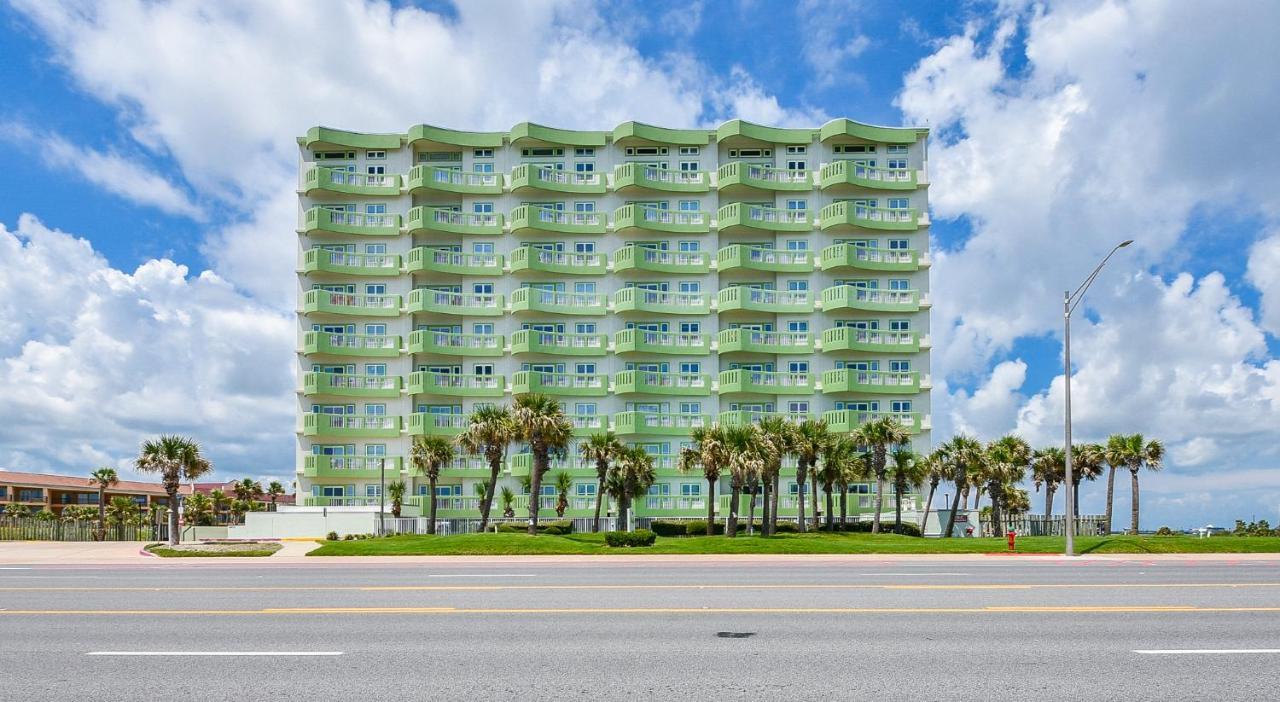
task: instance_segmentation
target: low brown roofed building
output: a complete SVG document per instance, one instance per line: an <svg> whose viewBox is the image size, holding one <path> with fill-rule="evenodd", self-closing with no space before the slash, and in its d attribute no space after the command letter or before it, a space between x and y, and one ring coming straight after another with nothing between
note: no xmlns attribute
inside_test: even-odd
<svg viewBox="0 0 1280 702"><path fill-rule="evenodd" d="M10 471L0 470L0 509L18 505L24 506L32 512L48 510L58 514L65 506L80 505L98 505L98 490L87 474L83 477ZM167 505L167 495L159 483L122 480L106 490L106 500L119 496L129 497L142 507L154 504ZM179 489L179 495L190 494L191 489L188 485Z"/></svg>

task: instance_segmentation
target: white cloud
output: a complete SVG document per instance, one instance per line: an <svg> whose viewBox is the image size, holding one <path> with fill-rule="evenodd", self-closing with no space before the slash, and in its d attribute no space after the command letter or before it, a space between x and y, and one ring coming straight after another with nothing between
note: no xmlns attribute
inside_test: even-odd
<svg viewBox="0 0 1280 702"><path fill-rule="evenodd" d="M985 440L990 440L1008 431L1015 421L1018 409L1026 399L1019 392L1026 379L1027 364L1020 359L1000 363L994 367L987 382L970 394L960 388L950 399L950 424L954 432L974 435Z"/></svg>
<svg viewBox="0 0 1280 702"><path fill-rule="evenodd" d="M817 0L803 0L796 9L800 22L804 58L813 70L813 84L819 88L828 87L839 81L846 85L853 82L866 83L860 74L847 70L846 65L849 60L859 57L872 46L872 39L862 32L858 20L866 11L860 4L843 1Z"/></svg>
<svg viewBox="0 0 1280 702"><path fill-rule="evenodd" d="M1274 336L1280 337L1280 232L1257 242L1250 248L1246 278L1261 294L1261 326Z"/></svg>

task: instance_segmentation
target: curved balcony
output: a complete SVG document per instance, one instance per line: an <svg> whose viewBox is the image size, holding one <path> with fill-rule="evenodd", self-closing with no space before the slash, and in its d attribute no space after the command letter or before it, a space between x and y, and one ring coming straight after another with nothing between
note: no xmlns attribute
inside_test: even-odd
<svg viewBox="0 0 1280 702"><path fill-rule="evenodd" d="M581 253L550 250L526 246L511 250L509 258L511 271L540 271L559 274L580 275L602 275L606 273L607 261L603 253Z"/></svg>
<svg viewBox="0 0 1280 702"><path fill-rule="evenodd" d="M425 124L411 126L406 135L406 144L420 151L439 145L473 148L498 148L502 146L505 134L501 132L480 132L456 130Z"/></svg>
<svg viewBox="0 0 1280 702"><path fill-rule="evenodd" d="M319 126L309 128L303 142L307 149L322 150L345 148L389 150L399 148L401 144L401 136L397 134L379 134L354 132Z"/></svg>
<svg viewBox="0 0 1280 702"><path fill-rule="evenodd" d="M630 270L684 274L704 274L710 271L709 256L706 252L678 252L631 245L627 245L613 252L613 268L615 272Z"/></svg>
<svg viewBox="0 0 1280 702"><path fill-rule="evenodd" d="M550 332L527 329L514 332L511 337L511 354L533 353L574 356L604 356L607 352L607 336L603 334L585 334Z"/></svg>
<svg viewBox="0 0 1280 702"><path fill-rule="evenodd" d="M512 378L512 394L524 394L535 393L564 396L606 396L608 391L608 377L600 374L552 373L536 371L516 371Z"/></svg>
<svg viewBox="0 0 1280 702"><path fill-rule="evenodd" d="M906 332L871 330L848 327L838 327L824 330L822 334L822 352L849 351L879 353L914 353L920 351L920 340L914 332Z"/></svg>
<svg viewBox="0 0 1280 702"><path fill-rule="evenodd" d="M801 251L781 250L766 246L743 244L732 244L719 249L717 256L717 268L720 272L737 268L749 270L780 272L809 272L813 270L814 255L809 251Z"/></svg>
<svg viewBox="0 0 1280 702"><path fill-rule="evenodd" d="M616 291L613 296L614 311L618 313L629 312L643 312L659 314L688 315L706 315L711 311L708 296L702 293L679 293L653 290L631 287Z"/></svg>
<svg viewBox="0 0 1280 702"><path fill-rule="evenodd" d="M402 457L350 455L304 455L303 476L310 478L360 479L378 479L384 475L398 479L402 464Z"/></svg>
<svg viewBox="0 0 1280 702"><path fill-rule="evenodd" d="M846 309L877 312L915 312L921 309L921 300L918 290L896 290L876 289L844 285L823 289L821 297L823 311Z"/></svg>
<svg viewBox="0 0 1280 702"><path fill-rule="evenodd" d="M711 376L704 374L669 373L631 370L618 372L614 377L614 394L648 394L694 396L710 396L712 389Z"/></svg>
<svg viewBox="0 0 1280 702"><path fill-rule="evenodd" d="M638 163L625 163L614 167L614 191L621 192L642 189L667 192L688 193L705 193L710 191L710 174L703 171L691 171L675 170Z"/></svg>
<svg viewBox="0 0 1280 702"><path fill-rule="evenodd" d="M308 234L326 233L366 236L392 237L400 234L400 215L392 214L378 214L333 210L321 207L312 207L304 213L303 231Z"/></svg>
<svg viewBox="0 0 1280 702"><path fill-rule="evenodd" d="M820 171L819 181L822 190L840 190L844 186L880 190L914 190L917 186L916 173L915 169L893 169L870 166L850 160L838 160L823 166Z"/></svg>
<svg viewBox="0 0 1280 702"><path fill-rule="evenodd" d="M824 231L860 229L902 231L914 231L920 227L918 214L915 209L896 209L875 207L847 202L835 202L823 208L819 213L819 228Z"/></svg>
<svg viewBox="0 0 1280 702"><path fill-rule="evenodd" d="M709 213L698 211L669 210L657 207L640 205L632 203L621 206L614 213L614 230L620 233L635 234L644 231L650 231L681 234L704 234L709 232L711 219Z"/></svg>
<svg viewBox="0 0 1280 702"><path fill-rule="evenodd" d="M746 285L727 288L720 290L717 296L717 304L719 312L745 310L772 313L801 313L812 312L814 308L812 298L809 291L782 291Z"/></svg>
<svg viewBox="0 0 1280 702"><path fill-rule="evenodd" d="M400 295L371 295L333 292L319 289L307 290L303 301L303 312L310 314L323 314L392 317L400 315Z"/></svg>
<svg viewBox="0 0 1280 702"><path fill-rule="evenodd" d="M843 243L826 247L821 252L820 263L822 271L847 269L879 271L914 271L919 269L919 256L916 250L886 249Z"/></svg>
<svg viewBox="0 0 1280 702"><path fill-rule="evenodd" d="M823 413L823 419L827 422L829 431L833 433L849 433L856 430L860 425L885 417L893 417L911 433L920 433L922 425L920 412L902 412L843 410L834 410Z"/></svg>
<svg viewBox="0 0 1280 702"><path fill-rule="evenodd" d="M625 411L614 415L614 432L619 435L640 435L687 436L695 428L711 425L711 418L704 414L653 413L636 411Z"/></svg>
<svg viewBox="0 0 1280 702"><path fill-rule="evenodd" d="M607 312L607 295L595 293L575 293L550 291L536 288L527 287L517 289L511 293L510 300L512 313L533 312L586 316L602 315Z"/></svg>
<svg viewBox="0 0 1280 702"><path fill-rule="evenodd" d="M501 275L503 267L503 256L499 254L480 254L459 252L430 247L416 247L407 254L406 268L407 272L430 272L459 275L495 276Z"/></svg>
<svg viewBox="0 0 1280 702"><path fill-rule="evenodd" d="M315 191L320 191L341 194L380 196L398 196L400 191L400 176L396 174L369 174L353 172L343 169L316 165L309 167L303 175L301 189L308 195Z"/></svg>
<svg viewBox="0 0 1280 702"><path fill-rule="evenodd" d="M449 168L426 165L418 165L411 168L406 179L406 185L410 193L417 194L428 192L438 192L458 194L485 195L494 195L502 193L502 180L500 174L490 173L466 172Z"/></svg>
<svg viewBox="0 0 1280 702"><path fill-rule="evenodd" d="M400 376L344 374L316 372L308 372L303 374L303 394L308 396L315 395L329 395L373 398L400 397L401 380Z"/></svg>
<svg viewBox="0 0 1280 702"><path fill-rule="evenodd" d="M771 394L775 395L808 394L813 391L813 379L810 373L772 372L737 369L720 372L718 382L720 394Z"/></svg>
<svg viewBox="0 0 1280 702"><path fill-rule="evenodd" d="M426 412L417 412L409 415L408 434L412 436L422 435L441 436L456 436L466 429L469 423L469 415L455 414L442 414Z"/></svg>
<svg viewBox="0 0 1280 702"><path fill-rule="evenodd" d="M607 227L605 214L598 212L567 212L548 207L525 205L519 205L510 212L511 231L516 234L531 235L542 233L569 234L605 234Z"/></svg>
<svg viewBox="0 0 1280 702"><path fill-rule="evenodd" d="M810 191L814 186L811 172L807 170L792 170L742 162L732 162L720 166L717 173L718 190L723 194L730 195L745 191L758 190L778 192Z"/></svg>
<svg viewBox="0 0 1280 702"><path fill-rule="evenodd" d="M740 426L759 423L763 419L776 417L797 424L808 419L814 419L813 415L796 413L755 411L751 410L736 410L722 412L717 416L720 424L728 426Z"/></svg>
<svg viewBox="0 0 1280 702"><path fill-rule="evenodd" d="M743 143L756 145L793 144L807 144L814 140L816 134L814 130L799 128L783 128L756 124L745 120L735 118L719 125L716 130L717 142L739 144Z"/></svg>
<svg viewBox="0 0 1280 702"><path fill-rule="evenodd" d="M303 271L307 273L321 272L346 275L367 276L398 276L400 267L400 256L395 254L363 254L351 252L329 250L320 248L312 248L305 251L303 257Z"/></svg>
<svg viewBox="0 0 1280 702"><path fill-rule="evenodd" d="M584 463L576 453L572 452L563 459L552 458L550 462L550 473L557 473L562 471L571 473L575 477L596 477L595 463ZM509 474L513 477L523 477L529 475L532 469L533 457L531 453L523 452L511 456L509 462ZM593 509L596 501L592 498L586 503ZM576 497L570 496L571 505Z"/></svg>
<svg viewBox="0 0 1280 702"><path fill-rule="evenodd" d="M807 332L779 332L740 328L722 330L718 334L717 347L720 354L738 352L776 354L808 354L813 352L813 336Z"/></svg>
<svg viewBox="0 0 1280 702"><path fill-rule="evenodd" d="M469 213L457 211L446 207L416 206L409 209L406 219L406 228L409 234L421 234L427 232L436 232L461 235L477 235L494 236L501 235L503 230L503 215L499 213Z"/></svg>
<svg viewBox="0 0 1280 702"><path fill-rule="evenodd" d="M743 203L730 203L719 208L717 212L717 224L720 234L749 234L763 232L809 232L814 228L808 210L795 210Z"/></svg>
<svg viewBox="0 0 1280 702"><path fill-rule="evenodd" d="M342 415L317 413L303 413L303 435L311 437L352 438L364 437L373 438L392 438L400 436L401 416L349 414Z"/></svg>
<svg viewBox="0 0 1280 702"><path fill-rule="evenodd" d="M819 134L821 141L826 142L837 137L849 137L863 142L897 144L912 144L928 135L928 128L900 127L888 127L866 124L843 118L836 118L821 126Z"/></svg>
<svg viewBox="0 0 1280 702"><path fill-rule="evenodd" d="M504 336L494 334L468 334L427 330L416 330L409 335L408 353L435 354L453 356L484 357L499 357L503 355Z"/></svg>
<svg viewBox="0 0 1280 702"><path fill-rule="evenodd" d="M407 302L407 311L411 313L434 313L452 316L499 316L503 314L503 296L499 294L483 294L448 292L421 288L410 292Z"/></svg>
<svg viewBox="0 0 1280 702"><path fill-rule="evenodd" d="M848 369L838 369L824 372L822 378L822 390L824 394L835 393L915 394L920 391L919 372L894 372Z"/></svg>
<svg viewBox="0 0 1280 702"><path fill-rule="evenodd" d="M650 353L654 354L704 356L710 352L709 338L707 334L651 331L638 329L625 329L614 334L614 350L615 354L634 353Z"/></svg>
<svg viewBox="0 0 1280 702"><path fill-rule="evenodd" d="M504 394L505 384L505 376L497 375L478 375L447 373L428 371L416 371L409 375L407 392L411 395L436 395L454 397L500 397Z"/></svg>
<svg viewBox="0 0 1280 702"><path fill-rule="evenodd" d="M675 129L660 127L633 121L628 121L620 124L612 130L612 140L616 145L625 146L636 144L645 145L706 146L710 140L710 131L703 129Z"/></svg>
<svg viewBox="0 0 1280 702"><path fill-rule="evenodd" d="M580 194L603 194L607 191L605 179L601 173L571 171L532 164L519 164L513 169L511 175L511 191L518 193L534 190L559 193Z"/></svg>
<svg viewBox="0 0 1280 702"><path fill-rule="evenodd" d="M316 331L309 331L304 333L303 353L369 357L394 357L400 355L400 336L351 334Z"/></svg>

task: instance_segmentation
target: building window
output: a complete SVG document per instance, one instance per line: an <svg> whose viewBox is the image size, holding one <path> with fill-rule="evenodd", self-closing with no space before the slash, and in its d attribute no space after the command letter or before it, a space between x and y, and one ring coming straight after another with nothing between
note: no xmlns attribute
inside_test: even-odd
<svg viewBox="0 0 1280 702"><path fill-rule="evenodd" d="M490 148L488 149L477 149L473 150L473 158L478 159L490 159L494 158L494 150Z"/></svg>
<svg viewBox="0 0 1280 702"><path fill-rule="evenodd" d="M909 198L888 198L888 207L891 209L909 209Z"/></svg>
<svg viewBox="0 0 1280 702"><path fill-rule="evenodd" d="M887 154L904 154L908 153L908 145L902 144L891 144L886 147Z"/></svg>
<svg viewBox="0 0 1280 702"><path fill-rule="evenodd" d="M679 155L684 156L700 155L700 147L694 146L680 146L679 149Z"/></svg>
<svg viewBox="0 0 1280 702"><path fill-rule="evenodd" d="M574 153L575 157L595 157L595 148L591 147L580 147L575 149Z"/></svg>
<svg viewBox="0 0 1280 702"><path fill-rule="evenodd" d="M385 150L371 150L366 152L366 158L372 160L378 160L385 159L387 154Z"/></svg>

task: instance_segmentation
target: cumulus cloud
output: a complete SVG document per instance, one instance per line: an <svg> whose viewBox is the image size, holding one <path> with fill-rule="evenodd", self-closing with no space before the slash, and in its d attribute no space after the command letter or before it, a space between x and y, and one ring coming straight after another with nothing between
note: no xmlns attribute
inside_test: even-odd
<svg viewBox="0 0 1280 702"><path fill-rule="evenodd" d="M1261 294L1261 316L1262 326L1273 336L1280 337L1280 232L1255 242L1249 253L1246 278Z"/></svg>

